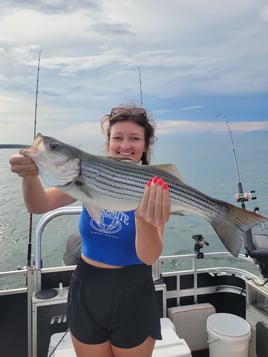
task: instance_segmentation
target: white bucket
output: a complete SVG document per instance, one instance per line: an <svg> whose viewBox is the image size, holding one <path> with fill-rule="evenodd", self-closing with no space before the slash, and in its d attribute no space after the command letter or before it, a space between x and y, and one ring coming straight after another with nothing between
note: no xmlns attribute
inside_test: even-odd
<svg viewBox="0 0 268 357"><path fill-rule="evenodd" d="M248 357L249 340L251 336L251 332L250 325L247 321L238 316L232 314L224 313L216 313L209 316L207 320L207 329L208 335L209 351L210 357Z"/></svg>

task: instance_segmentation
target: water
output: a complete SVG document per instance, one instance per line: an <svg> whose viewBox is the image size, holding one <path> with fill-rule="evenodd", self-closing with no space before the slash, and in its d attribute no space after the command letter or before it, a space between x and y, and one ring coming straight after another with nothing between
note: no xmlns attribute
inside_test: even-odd
<svg viewBox="0 0 268 357"><path fill-rule="evenodd" d="M162 137L157 142L153 157L153 163L174 163L187 183L212 197L218 198L236 204L233 197L237 192L237 177L234 165L232 150L228 133L215 135L211 134L180 136L168 138ZM18 150L15 149L0 149L0 205L1 209L0 230L0 271L13 270L18 266L23 267L27 261L27 256L29 229L29 215L25 209L21 193L21 179L9 171L8 158ZM268 216L268 132L259 134L233 134L241 179L246 192L255 188L258 199L247 203L247 208L252 211L256 205L260 208L260 214ZM193 252L194 242L192 235L201 233L210 245L204 249L205 252L216 251L225 251L224 247L209 224L202 218L195 215L180 217L172 216L165 228L164 246L163 255L168 255ZM76 230L77 218L70 220L66 217L60 218L45 230L42 247L43 258L45 266L61 265L61 261L66 241L69 235ZM36 223L41 216L33 215L33 250L34 254L34 236ZM234 258L229 261L228 265L236 264L243 265L244 263ZM199 264L214 265L215 261L206 261ZM171 267L176 267L182 264L181 262L172 262Z"/></svg>

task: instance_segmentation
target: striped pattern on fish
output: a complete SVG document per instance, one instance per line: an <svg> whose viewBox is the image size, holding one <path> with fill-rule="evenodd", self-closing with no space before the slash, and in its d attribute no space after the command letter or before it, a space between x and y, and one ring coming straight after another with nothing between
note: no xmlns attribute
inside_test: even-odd
<svg viewBox="0 0 268 357"><path fill-rule="evenodd" d="M84 203L92 215L97 220L101 209L106 209L114 211L125 211L137 208L143 194L146 183L156 175L168 183L171 202L171 214L185 214L191 212L204 217L212 226L228 251L237 256L244 238L245 232L261 222L267 221L267 218L253 212L247 211L226 202L212 198L205 194L184 183L173 165L168 164L143 166L115 158L92 155L67 144L63 143L56 139L38 134L31 148L24 150L24 155L32 158L38 167L40 175L47 185L56 187Z"/></svg>

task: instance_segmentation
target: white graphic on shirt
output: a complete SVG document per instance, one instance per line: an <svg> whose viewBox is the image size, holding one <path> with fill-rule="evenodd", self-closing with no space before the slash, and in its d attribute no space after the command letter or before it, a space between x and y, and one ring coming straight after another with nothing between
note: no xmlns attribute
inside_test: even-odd
<svg viewBox="0 0 268 357"><path fill-rule="evenodd" d="M102 210L100 218L100 222L97 223L92 217L90 221L90 226L96 231L103 234L115 234L122 230L122 223L127 226L129 223L129 216L124 212L116 212L104 210Z"/></svg>

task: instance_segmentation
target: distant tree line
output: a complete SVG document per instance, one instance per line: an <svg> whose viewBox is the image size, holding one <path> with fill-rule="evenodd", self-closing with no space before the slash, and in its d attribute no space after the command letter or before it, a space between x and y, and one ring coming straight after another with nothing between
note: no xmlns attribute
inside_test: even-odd
<svg viewBox="0 0 268 357"><path fill-rule="evenodd" d="M32 145L18 144L0 144L0 149L7 148L26 148L31 146Z"/></svg>

